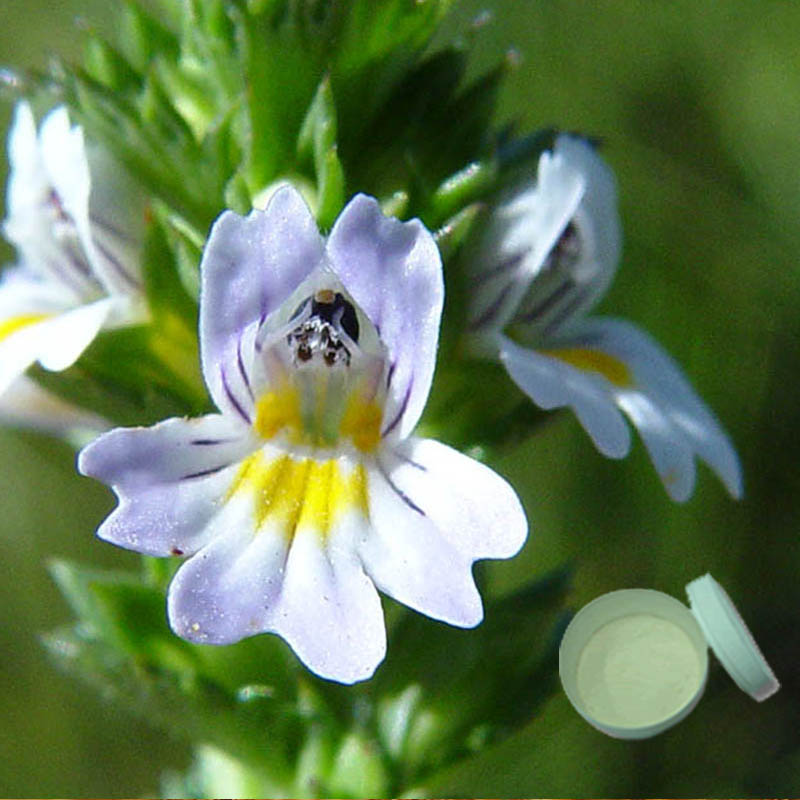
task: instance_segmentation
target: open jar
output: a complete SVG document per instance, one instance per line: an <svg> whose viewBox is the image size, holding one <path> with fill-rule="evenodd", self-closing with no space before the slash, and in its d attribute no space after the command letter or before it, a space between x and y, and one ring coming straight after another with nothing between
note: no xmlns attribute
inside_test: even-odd
<svg viewBox="0 0 800 800"><path fill-rule="evenodd" d="M661 733L687 716L703 694L708 672L708 644L739 687L760 702L779 690L778 682L728 595L709 574L690 582L686 587L691 609L673 597L654 590L628 589L604 594L583 607L571 621L562 638L559 654L559 672L564 689L572 705L591 725L611 736L627 739L642 739Z"/></svg>

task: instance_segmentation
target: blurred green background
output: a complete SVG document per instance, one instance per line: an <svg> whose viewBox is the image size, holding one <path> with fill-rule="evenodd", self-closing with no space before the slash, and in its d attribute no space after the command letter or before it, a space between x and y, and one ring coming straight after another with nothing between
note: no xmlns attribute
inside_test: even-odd
<svg viewBox="0 0 800 800"><path fill-rule="evenodd" d="M689 719L654 740L631 743L608 739L585 724L559 692L520 733L471 762L451 770L430 788L440 796L795 796L800 786L800 406L800 143L800 4L781 2L583 2L579 0L472 0L464 2L445 34L463 32L480 9L493 7L495 17L477 47L476 66L488 65L499 51L513 45L523 57L502 95L500 115L530 129L550 125L599 135L619 181L626 249L619 275L600 311L630 318L645 327L677 358L736 441L745 468L745 500L733 503L707 469L700 469L697 492L683 507L670 503L640 444L619 464L600 457L571 415L564 414L496 465L520 490L532 523L531 539L520 557L490 568L497 589L504 590L569 560L575 566L574 608L605 591L634 586L659 589L682 599L687 582L708 570L729 590L782 682L782 691L762 705L753 702L714 664L705 696ZM44 567L55 555L101 564L135 564L137 558L95 541L90 533L112 504L105 489L75 475L71 450L32 433L0 432L0 654L0 796L132 796L155 793L162 770L187 764L187 749L121 712L50 667L36 636L70 618ZM52 52L76 55L81 34L75 16L110 30L114 3L4 0L0 9L0 65L43 66ZM11 108L7 101L0 108L3 127Z"/></svg>

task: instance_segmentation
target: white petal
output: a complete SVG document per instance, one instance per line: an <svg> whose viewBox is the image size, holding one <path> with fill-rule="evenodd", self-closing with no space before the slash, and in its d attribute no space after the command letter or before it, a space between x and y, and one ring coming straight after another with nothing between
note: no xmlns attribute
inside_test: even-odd
<svg viewBox="0 0 800 800"><path fill-rule="evenodd" d="M376 199L357 194L348 204L334 224L326 249L332 265L347 291L373 323L388 351L392 369L389 393L384 411L384 432L400 439L405 438L415 426L427 400L434 370L444 292L441 259L434 239L419 220L404 222L384 216Z"/></svg>
<svg viewBox="0 0 800 800"><path fill-rule="evenodd" d="M379 589L400 602L430 617L462 627L473 627L481 622L483 615L481 599L471 574L471 561L450 544L424 516L406 504L382 477L370 476L370 513L374 529L366 541L359 546L359 553L367 573Z"/></svg>
<svg viewBox="0 0 800 800"><path fill-rule="evenodd" d="M390 464L384 462L392 482L417 506L451 544L472 560L487 558L508 558L516 554L525 542L528 529L527 518L516 493L509 483L489 467L437 441L412 437L399 445L392 454Z"/></svg>
<svg viewBox="0 0 800 800"><path fill-rule="evenodd" d="M358 548L367 572L379 588L397 600L431 617L462 627L472 627L480 622L483 614L481 600L472 576L471 565L478 558L504 558L513 555L523 544L527 530L527 522L519 501L510 486L491 470L445 446L432 441L413 439L402 444L395 453L384 453L382 460L369 474L369 509L373 529Z"/></svg>
<svg viewBox="0 0 800 800"><path fill-rule="evenodd" d="M20 328L0 342L0 394L37 359L46 369L57 371L70 367L94 338L108 315L113 304L110 300L102 300Z"/></svg>
<svg viewBox="0 0 800 800"><path fill-rule="evenodd" d="M287 641L302 661L314 672L322 677L345 683L351 683L369 678L386 654L386 639L381 603L373 582L366 574L355 551L354 539L365 535L366 520L354 514L331 533L328 541L323 544L314 530L299 529L291 547L286 565L280 597L269 615L269 626Z"/></svg>
<svg viewBox="0 0 800 800"><path fill-rule="evenodd" d="M229 644L266 630L266 618L281 588L287 545L283 532L272 529L256 530L252 507L245 497L234 497L221 505L208 529L205 546L180 567L171 584L168 593L168 615L171 627L180 636L191 641L210 644Z"/></svg>
<svg viewBox="0 0 800 800"><path fill-rule="evenodd" d="M237 353L240 339L248 328L257 325L282 304L304 279L317 267L323 256L323 242L312 214L299 193L288 184L275 193L265 211L254 210L246 218L229 211L224 212L213 225L204 251L201 265L200 340L203 373L212 398L219 409L238 412L248 397L239 369Z"/></svg>
<svg viewBox="0 0 800 800"><path fill-rule="evenodd" d="M43 324L47 329L48 340L37 357L44 368L54 371L60 371L72 365L94 339L113 310L116 302L114 298L105 298L64 313Z"/></svg>
<svg viewBox="0 0 800 800"><path fill-rule="evenodd" d="M694 484L694 475L685 464L695 454L710 466L723 482L731 495L737 499L742 493L742 476L739 461L732 443L708 407L702 402L672 358L646 333L629 322L613 319L589 319L581 327L581 340L605 351L626 364L632 373L634 386L615 388L619 404L642 433L668 491L675 499L684 500L690 495ZM668 446L663 440L669 430L673 445Z"/></svg>
<svg viewBox="0 0 800 800"><path fill-rule="evenodd" d="M189 554L195 552L219 533L220 502L232 485L240 460L255 448L249 432L235 418L209 415L195 419L170 419L148 428L119 428L102 436L81 451L78 458L78 469L82 474L97 478L110 486L119 498L119 505L98 530L98 537L123 547L152 555Z"/></svg>
<svg viewBox="0 0 800 800"><path fill-rule="evenodd" d="M571 407L600 452L610 458L623 458L630 450L630 431L618 409L610 384L601 375L579 369L554 357L522 347L504 336L501 340L500 358L514 381L539 407L548 410L563 407Z"/></svg>
<svg viewBox="0 0 800 800"><path fill-rule="evenodd" d="M39 145L36 132L36 126L32 110L28 101L20 101L16 105L8 139L8 149L10 173L7 189L7 202L8 216L12 217L15 213L29 209L39 201L47 183L46 175L39 151Z"/></svg>

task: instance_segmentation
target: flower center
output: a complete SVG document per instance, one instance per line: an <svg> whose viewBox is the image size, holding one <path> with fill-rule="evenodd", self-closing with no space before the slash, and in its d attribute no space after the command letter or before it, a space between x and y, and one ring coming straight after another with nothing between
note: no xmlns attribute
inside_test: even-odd
<svg viewBox="0 0 800 800"><path fill-rule="evenodd" d="M557 327L579 306L583 299L585 286L577 274L580 268L585 247L579 224L573 219L568 224L551 250L530 287L514 318L514 322L535 327L545 333Z"/></svg>
<svg viewBox="0 0 800 800"><path fill-rule="evenodd" d="M356 308L341 291L327 287L316 290L302 301L265 350L265 363L269 387L257 400L254 429L266 441L283 432L292 444L329 449L347 440L360 451L372 451L379 443L385 393L385 359L377 335L367 319L361 324Z"/></svg>
<svg viewBox="0 0 800 800"><path fill-rule="evenodd" d="M287 335L287 343L292 347L295 366L311 361L317 356L329 367L339 364L350 365L351 353L340 334L344 332L352 342L358 343L359 326L355 309L340 292L325 289L317 292L303 302L293 315L293 319L299 317L305 309L310 308L310 316Z"/></svg>

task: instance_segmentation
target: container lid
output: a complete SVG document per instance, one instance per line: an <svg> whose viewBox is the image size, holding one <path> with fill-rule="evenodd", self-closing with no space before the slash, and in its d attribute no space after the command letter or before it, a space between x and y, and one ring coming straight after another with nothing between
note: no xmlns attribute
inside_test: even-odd
<svg viewBox="0 0 800 800"><path fill-rule="evenodd" d="M688 583L686 590L692 610L716 656L739 687L758 701L763 701L779 689L780 685L753 638L745 623L725 591L709 573Z"/></svg>

